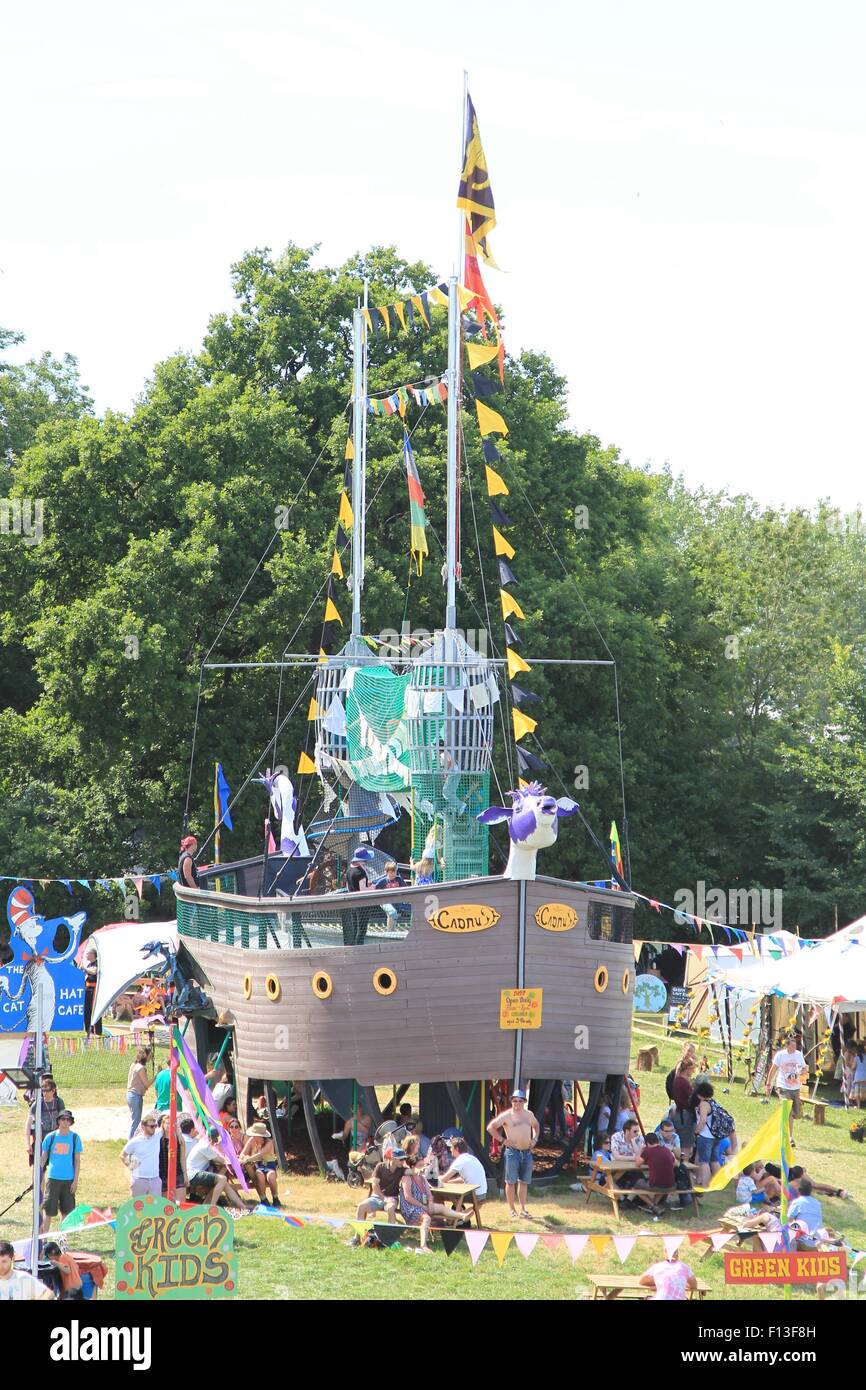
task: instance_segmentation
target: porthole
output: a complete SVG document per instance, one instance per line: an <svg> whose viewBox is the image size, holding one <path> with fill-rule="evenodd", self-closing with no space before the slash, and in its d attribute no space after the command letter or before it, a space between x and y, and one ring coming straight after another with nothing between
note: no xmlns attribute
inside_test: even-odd
<svg viewBox="0 0 866 1390"><path fill-rule="evenodd" d="M609 973L607 967L602 964L596 969L594 980L594 988L596 992L603 993L607 988L609 981Z"/></svg>
<svg viewBox="0 0 866 1390"><path fill-rule="evenodd" d="M279 1000L281 995L281 986L279 981L275 975L267 974L265 981L265 988L267 997L270 1001L275 1002Z"/></svg>
<svg viewBox="0 0 866 1390"><path fill-rule="evenodd" d="M624 995L628 995L630 984L630 972L627 968L623 973L622 982L622 991Z"/></svg>
<svg viewBox="0 0 866 1390"><path fill-rule="evenodd" d="M251 974L245 974L243 978L243 996L245 1000L251 1000L253 988Z"/></svg>
<svg viewBox="0 0 866 1390"><path fill-rule="evenodd" d="M382 995L387 996L393 993L397 986L397 977L395 972L391 968L385 967L380 967L374 972L373 979L373 985L375 990Z"/></svg>
<svg viewBox="0 0 866 1390"><path fill-rule="evenodd" d="M333 983L329 974L324 971L317 971L312 978L312 989L317 998L326 999L331 996L333 988Z"/></svg>

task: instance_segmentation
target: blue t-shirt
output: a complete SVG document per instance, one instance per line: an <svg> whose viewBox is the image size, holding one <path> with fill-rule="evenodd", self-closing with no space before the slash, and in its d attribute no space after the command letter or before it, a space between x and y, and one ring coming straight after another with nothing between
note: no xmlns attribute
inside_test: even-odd
<svg viewBox="0 0 866 1390"><path fill-rule="evenodd" d="M74 1156L82 1152L83 1146L79 1135L72 1130L64 1137L58 1130L47 1136L42 1143L42 1152L48 1155L47 1176L52 1179L70 1181L74 1178Z"/></svg>
<svg viewBox="0 0 866 1390"><path fill-rule="evenodd" d="M813 1196L798 1196L790 1205L788 1209L788 1220L799 1220L805 1222L810 1233L818 1229L823 1223L823 1215L820 1203Z"/></svg>

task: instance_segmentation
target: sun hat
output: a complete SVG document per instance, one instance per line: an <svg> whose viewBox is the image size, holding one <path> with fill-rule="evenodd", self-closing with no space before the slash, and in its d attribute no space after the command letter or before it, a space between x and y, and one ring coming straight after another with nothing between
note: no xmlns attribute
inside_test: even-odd
<svg viewBox="0 0 866 1390"><path fill-rule="evenodd" d="M511 1099L518 1099L525 1100L527 1099L526 1092L521 1089L515 1089L511 1095Z"/></svg>
<svg viewBox="0 0 866 1390"><path fill-rule="evenodd" d="M66 1119L70 1121L70 1122L74 1122L74 1115L67 1109L66 1109L58 1113L58 1120L62 1119Z"/></svg>
<svg viewBox="0 0 866 1390"><path fill-rule="evenodd" d="M365 862L373 859L373 852L369 847L363 846L359 846L354 851L352 857L352 862Z"/></svg>
<svg viewBox="0 0 866 1390"><path fill-rule="evenodd" d="M267 1125L262 1122L255 1122L246 1129L245 1134L251 1136L270 1138L270 1131Z"/></svg>

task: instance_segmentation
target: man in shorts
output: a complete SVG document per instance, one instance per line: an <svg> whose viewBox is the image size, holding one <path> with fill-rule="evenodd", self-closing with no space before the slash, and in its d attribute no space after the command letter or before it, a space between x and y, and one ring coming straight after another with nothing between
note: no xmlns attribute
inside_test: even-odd
<svg viewBox="0 0 866 1390"><path fill-rule="evenodd" d="M533 1162L532 1151L539 1137L540 1127L537 1118L527 1107L526 1092L516 1088L511 1097L511 1108L502 1112L493 1119L487 1127L487 1132L500 1143L504 1137L504 1168L506 1197L511 1217L529 1218L526 1202L528 1187L531 1181ZM520 1208L519 1213L515 1208L515 1197L519 1200Z"/></svg>
<svg viewBox="0 0 866 1390"><path fill-rule="evenodd" d="M225 1159L216 1147L221 1139L220 1130L214 1126L208 1129L207 1138L201 1140L190 1149L187 1159L190 1199L215 1205L223 1195L229 1205L238 1210L246 1210L245 1204L228 1180L228 1169Z"/></svg>
<svg viewBox="0 0 866 1390"><path fill-rule="evenodd" d="M62 1110L57 1117L57 1129L45 1137L42 1143L42 1172L47 1179L41 1228L43 1233L50 1230L51 1219L59 1213L63 1218L72 1212L76 1204L76 1194L83 1146L79 1135L71 1129L75 1117L67 1110Z"/></svg>
<svg viewBox="0 0 866 1390"><path fill-rule="evenodd" d="M369 1197L359 1204L356 1213L357 1220L364 1220L380 1212L384 1212L384 1218L389 1224L395 1221L400 1191L400 1185L406 1170L404 1163L406 1151L399 1147L389 1149L385 1160L374 1167L371 1177L372 1190Z"/></svg>
<svg viewBox="0 0 866 1390"><path fill-rule="evenodd" d="M766 1085L766 1092L768 1096L777 1076L776 1091L780 1099L791 1101L791 1109L789 1113L789 1131L793 1148L793 1134L794 1120L801 1115L800 1094L802 1074L808 1071L805 1057L798 1047L796 1037L789 1034L784 1046L773 1057Z"/></svg>

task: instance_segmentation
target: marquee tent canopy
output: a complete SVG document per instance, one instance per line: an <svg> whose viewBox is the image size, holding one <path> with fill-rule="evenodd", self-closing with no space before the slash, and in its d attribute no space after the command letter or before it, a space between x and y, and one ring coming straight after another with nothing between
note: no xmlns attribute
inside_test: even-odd
<svg viewBox="0 0 866 1390"><path fill-rule="evenodd" d="M716 977L726 984L743 992L760 995L771 994L801 1003L811 1003L845 1012L866 1011L866 915L823 941L805 943L799 953L774 962L764 962L751 968L720 971Z"/></svg>

